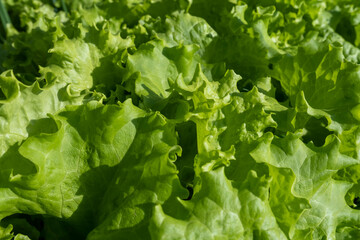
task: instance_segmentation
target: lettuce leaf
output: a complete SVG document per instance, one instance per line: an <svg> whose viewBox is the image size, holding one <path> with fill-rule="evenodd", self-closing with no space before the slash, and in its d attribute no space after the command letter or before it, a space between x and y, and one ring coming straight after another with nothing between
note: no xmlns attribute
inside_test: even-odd
<svg viewBox="0 0 360 240"><path fill-rule="evenodd" d="M360 231L360 107L359 82L360 36L359 3L354 0L341 1L281 0L125 0L100 1L82 0L19 0L0 0L0 155L0 240L42 239L285 239L358 239Z"/></svg>

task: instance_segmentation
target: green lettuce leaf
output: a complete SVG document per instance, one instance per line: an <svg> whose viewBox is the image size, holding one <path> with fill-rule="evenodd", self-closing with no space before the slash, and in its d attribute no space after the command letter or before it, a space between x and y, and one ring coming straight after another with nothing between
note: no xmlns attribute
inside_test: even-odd
<svg viewBox="0 0 360 240"><path fill-rule="evenodd" d="M359 139L360 103L359 86L360 4L354 0L313 1L309 0L104 0L3 0L0 4L0 239L217 239L358 239L360 230L360 168Z"/></svg>
<svg viewBox="0 0 360 240"><path fill-rule="evenodd" d="M156 206L155 211L150 228L153 239L173 239L216 239L220 238L233 239L252 239L256 238L271 239L286 239L285 235L279 228L268 204L265 202L267 189L267 180L263 178L258 179L255 172L251 173L240 189L233 188L231 182L226 178L223 167L211 172L206 172L201 175L202 182L200 191L194 195L190 201L185 201L179 200L178 208L182 210L167 209L162 209L161 206ZM251 191L252 185L259 185L263 188L258 194ZM177 213L176 218L171 216L173 212ZM165 210L169 212L167 215Z"/></svg>

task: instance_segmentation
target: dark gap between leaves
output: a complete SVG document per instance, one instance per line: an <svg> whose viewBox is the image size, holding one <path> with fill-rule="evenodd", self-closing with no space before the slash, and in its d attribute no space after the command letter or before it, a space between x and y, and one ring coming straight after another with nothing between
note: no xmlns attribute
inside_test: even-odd
<svg viewBox="0 0 360 240"><path fill-rule="evenodd" d="M238 81L237 84L237 89L241 92L249 92L254 86L252 82L250 81L252 80L248 80L244 81Z"/></svg>
<svg viewBox="0 0 360 240"><path fill-rule="evenodd" d="M271 82L272 84L275 88L275 99L279 102L286 102L284 101L288 100L288 96L286 94L284 89L283 89L279 80L272 78L271 77Z"/></svg>
<svg viewBox="0 0 360 240"><path fill-rule="evenodd" d="M355 43L356 36L356 32L353 25L352 25L350 20L347 18L342 18L335 28L335 31L339 34L347 41L353 44Z"/></svg>

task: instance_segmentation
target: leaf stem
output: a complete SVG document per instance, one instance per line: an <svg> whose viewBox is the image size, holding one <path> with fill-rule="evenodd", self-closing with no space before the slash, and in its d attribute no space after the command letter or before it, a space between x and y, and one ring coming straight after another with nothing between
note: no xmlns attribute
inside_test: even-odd
<svg viewBox="0 0 360 240"><path fill-rule="evenodd" d="M66 5L65 0L61 0L61 4L62 8L65 13L68 13L68 10Z"/></svg>
<svg viewBox="0 0 360 240"><path fill-rule="evenodd" d="M4 3L3 4L3 0L0 0L0 18L3 29L6 35L7 31L7 27L10 23L10 26L12 23L9 16ZM1 40L4 40L4 36L0 35Z"/></svg>

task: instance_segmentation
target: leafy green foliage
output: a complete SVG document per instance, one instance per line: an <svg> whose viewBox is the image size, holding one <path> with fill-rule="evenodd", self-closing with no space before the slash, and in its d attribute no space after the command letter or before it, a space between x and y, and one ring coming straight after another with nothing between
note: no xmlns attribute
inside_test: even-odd
<svg viewBox="0 0 360 240"><path fill-rule="evenodd" d="M101 0L0 0L0 240L41 239L195 239L296 239L360 239L360 51L360 4L354 0L315 1L311 0Z"/></svg>

